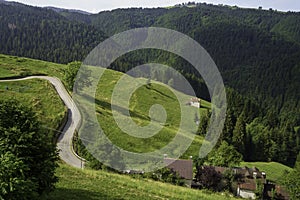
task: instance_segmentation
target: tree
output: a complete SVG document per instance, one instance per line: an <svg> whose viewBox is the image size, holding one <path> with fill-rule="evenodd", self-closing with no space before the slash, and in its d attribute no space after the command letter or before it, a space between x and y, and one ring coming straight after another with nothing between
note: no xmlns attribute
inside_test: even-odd
<svg viewBox="0 0 300 200"><path fill-rule="evenodd" d="M209 111L207 111L200 116L200 121L197 132L197 135L205 135L207 132L209 124L210 116L210 115Z"/></svg>
<svg viewBox="0 0 300 200"><path fill-rule="evenodd" d="M228 167L238 166L242 160L242 156L234 147L230 145L225 141L223 141L217 150L215 150L209 153L207 162L211 165L215 166Z"/></svg>
<svg viewBox="0 0 300 200"><path fill-rule="evenodd" d="M232 142L234 146L240 153L244 155L245 154L245 150L246 132L246 128L245 115L246 114L242 113L237 120L236 124L233 131L233 135Z"/></svg>
<svg viewBox="0 0 300 200"><path fill-rule="evenodd" d="M23 199L32 199L38 196L35 190L36 189L36 185L30 180L26 179L24 172L29 170L28 169L27 167L24 163L20 158L18 158L10 152L6 152L0 156L0 185L1 189L0 194L0 199L16 199L14 200Z"/></svg>
<svg viewBox="0 0 300 200"><path fill-rule="evenodd" d="M148 173L147 172L146 177L151 178L154 180L163 182L168 183L170 183L174 185L178 185L183 186L184 184L185 183L183 178L181 178L179 174L173 170L166 167L165 167L158 170L157 170L153 173Z"/></svg>
<svg viewBox="0 0 300 200"><path fill-rule="evenodd" d="M222 175L215 170L214 167L210 166L201 166L197 168L197 172L195 178L198 183L204 188L209 189L216 191L219 191L219 186L222 179Z"/></svg>
<svg viewBox="0 0 300 200"><path fill-rule="evenodd" d="M66 83L69 90L71 90L74 88L76 91L77 92L81 90L85 87L91 86L91 81L90 79L91 75L91 71L86 68L87 67L81 68L80 72L79 70L82 64L81 62L72 62L70 63L69 63L65 72L65 76L64 78ZM78 84L74 85L77 77L77 81L78 80L76 83Z"/></svg>
<svg viewBox="0 0 300 200"><path fill-rule="evenodd" d="M7 100L5 101L0 101L0 155L2 155L1 159L0 176L0 184L4 189L0 191L0 196L4 196L4 199L16 199L14 193L24 194L23 199L34 199L36 195L46 193L54 189L54 185L57 180L55 174L55 170L57 166L58 154L55 143L53 145L53 137L40 129L39 124L35 115L30 108L24 106L14 100ZM10 178L8 187L7 177L9 173Z"/></svg>
<svg viewBox="0 0 300 200"><path fill-rule="evenodd" d="M300 152L299 152L293 171L289 173L286 175L284 180L283 183L286 187L290 194L291 199L293 200L300 199L300 163Z"/></svg>
<svg viewBox="0 0 300 200"><path fill-rule="evenodd" d="M232 141L232 136L236 121L234 115L233 111L232 109L228 109L227 114L224 125L224 128L222 134L222 140L226 140L229 143L233 142Z"/></svg>

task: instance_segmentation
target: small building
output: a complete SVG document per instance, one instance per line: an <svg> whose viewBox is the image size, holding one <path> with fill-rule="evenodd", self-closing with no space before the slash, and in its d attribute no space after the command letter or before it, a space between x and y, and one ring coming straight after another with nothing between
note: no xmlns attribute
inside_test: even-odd
<svg viewBox="0 0 300 200"><path fill-rule="evenodd" d="M201 99L195 98L191 98L189 102L186 104L197 108L200 108L201 105L200 100Z"/></svg>
<svg viewBox="0 0 300 200"><path fill-rule="evenodd" d="M255 199L256 197L256 196L255 192L257 188L256 182L257 181L253 179L249 179L242 183L239 183L237 189L237 196L248 199Z"/></svg>
<svg viewBox="0 0 300 200"><path fill-rule="evenodd" d="M266 182L266 174L263 172L261 172L255 167L250 168L246 167L235 167L237 168L232 168L232 169L234 173L238 178L236 192L237 190L237 196L248 199L253 199L257 198L255 193L257 190L257 183L260 182L263 186ZM227 170L229 170L229 168L221 167L214 167L216 171L222 173L222 174Z"/></svg>
<svg viewBox="0 0 300 200"><path fill-rule="evenodd" d="M164 164L166 164L166 167L177 173L178 173L179 176L185 180L185 182L186 186L191 187L192 182L193 178L193 160L184 160L180 159L164 158Z"/></svg>

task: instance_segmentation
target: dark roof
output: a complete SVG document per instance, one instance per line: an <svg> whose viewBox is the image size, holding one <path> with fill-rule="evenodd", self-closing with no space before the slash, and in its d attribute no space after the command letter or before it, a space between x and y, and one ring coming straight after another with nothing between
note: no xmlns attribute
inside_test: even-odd
<svg viewBox="0 0 300 200"><path fill-rule="evenodd" d="M256 180L254 179L246 179L245 182L239 184L239 188L242 190L255 191L256 189Z"/></svg>
<svg viewBox="0 0 300 200"><path fill-rule="evenodd" d="M193 178L193 161L191 160L177 160L169 158L165 158L164 161L164 162L167 166L167 167L175 172L177 172L181 178L183 178L187 180L192 180Z"/></svg>

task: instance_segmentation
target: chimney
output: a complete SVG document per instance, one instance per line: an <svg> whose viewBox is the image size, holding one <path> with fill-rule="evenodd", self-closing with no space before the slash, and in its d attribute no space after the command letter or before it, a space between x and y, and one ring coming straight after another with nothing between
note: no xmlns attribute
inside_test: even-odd
<svg viewBox="0 0 300 200"><path fill-rule="evenodd" d="M262 175L265 180L266 178L266 173L264 172L262 172Z"/></svg>
<svg viewBox="0 0 300 200"><path fill-rule="evenodd" d="M190 158L191 161L193 158L193 156L188 157Z"/></svg>
<svg viewBox="0 0 300 200"><path fill-rule="evenodd" d="M257 177L257 172L253 172L253 178L256 179Z"/></svg>
<svg viewBox="0 0 300 200"><path fill-rule="evenodd" d="M162 155L165 157L163 158L167 158L168 155L166 154Z"/></svg>

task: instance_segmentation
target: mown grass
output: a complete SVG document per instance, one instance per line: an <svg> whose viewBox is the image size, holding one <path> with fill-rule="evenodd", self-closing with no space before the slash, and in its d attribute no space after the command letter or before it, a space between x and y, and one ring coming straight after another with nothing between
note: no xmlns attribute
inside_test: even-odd
<svg viewBox="0 0 300 200"><path fill-rule="evenodd" d="M32 108L37 115L38 119L41 123L41 127L47 130L51 133L60 126L62 120L65 114L66 110L65 106L53 87L50 83L44 80L38 79L31 79L33 80L28 80L12 82L0 82L0 99L3 100L11 99L15 99L19 101L23 104Z"/></svg>
<svg viewBox="0 0 300 200"><path fill-rule="evenodd" d="M142 199L140 200L155 199L186 199L191 200L195 199L207 200L230 199L236 199L226 194L216 193L191 189L153 181L145 179L136 179L129 176L109 173L104 171L83 170L70 167L64 164L60 164L60 166L57 170L57 176L59 177L59 181L56 186L56 190L47 197L42 198L45 200L63 200L67 199L78 200L121 199L135 200Z"/></svg>
<svg viewBox="0 0 300 200"><path fill-rule="evenodd" d="M256 167L261 171L265 172L266 174L267 179L274 182L279 182L282 178L286 171L291 171L292 169L292 168L276 162L242 162L240 166L255 167Z"/></svg>

